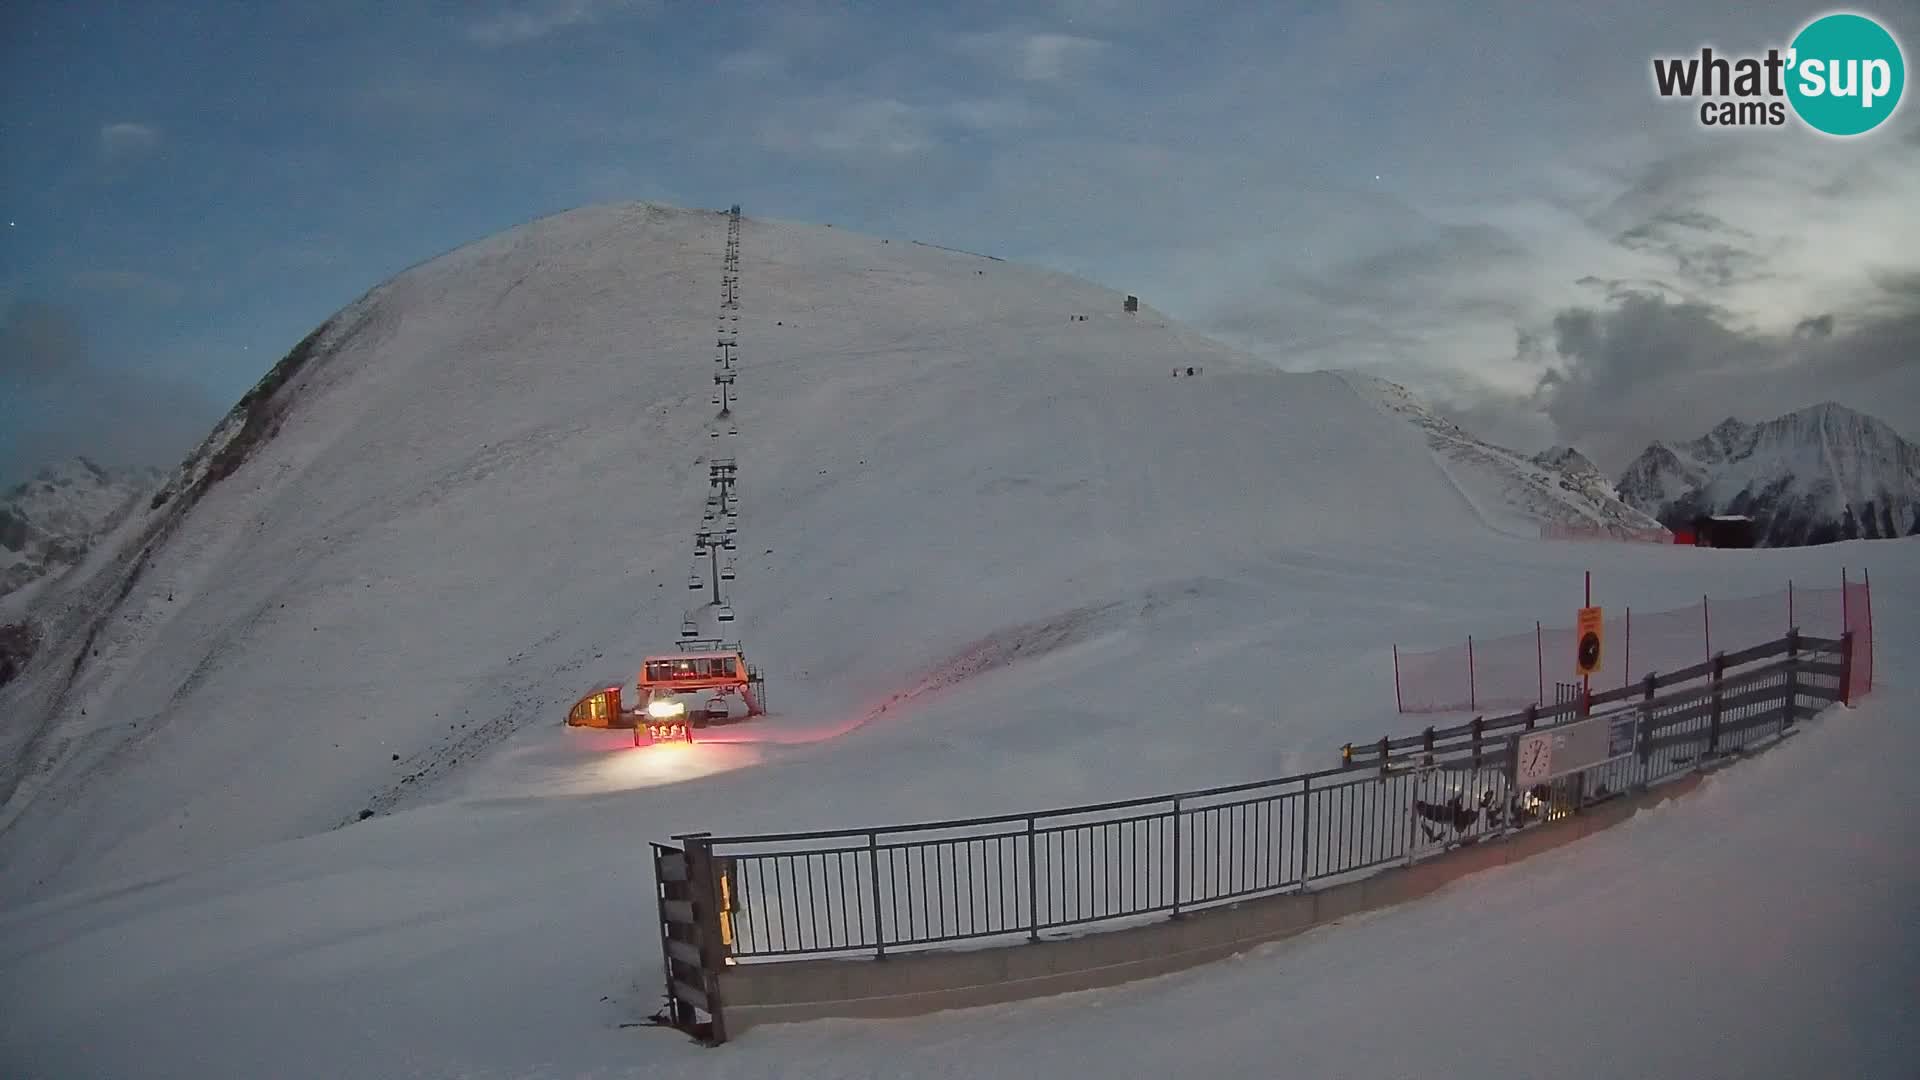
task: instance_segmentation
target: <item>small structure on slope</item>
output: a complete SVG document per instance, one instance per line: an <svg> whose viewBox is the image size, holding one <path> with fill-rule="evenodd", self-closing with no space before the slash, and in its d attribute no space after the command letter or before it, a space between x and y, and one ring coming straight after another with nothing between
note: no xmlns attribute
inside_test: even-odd
<svg viewBox="0 0 1920 1080"><path fill-rule="evenodd" d="M1695 545L1702 547L1727 548L1751 548L1755 546L1755 531L1753 519L1745 515L1701 515L1694 519L1692 530Z"/></svg>

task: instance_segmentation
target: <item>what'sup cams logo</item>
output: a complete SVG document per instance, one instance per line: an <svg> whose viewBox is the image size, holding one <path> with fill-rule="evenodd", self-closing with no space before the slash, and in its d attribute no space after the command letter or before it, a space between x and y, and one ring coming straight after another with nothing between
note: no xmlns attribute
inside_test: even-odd
<svg viewBox="0 0 1920 1080"><path fill-rule="evenodd" d="M1697 113L1703 127L1781 127L1788 122L1788 106L1804 124L1831 136L1854 136L1873 130L1891 117L1903 93L1905 71L1901 48L1890 32L1874 19L1851 13L1834 13L1817 18L1800 30L1786 49L1771 48L1762 56L1723 56L1706 46L1697 56L1657 57L1652 62L1654 87L1661 98L1701 99Z"/></svg>

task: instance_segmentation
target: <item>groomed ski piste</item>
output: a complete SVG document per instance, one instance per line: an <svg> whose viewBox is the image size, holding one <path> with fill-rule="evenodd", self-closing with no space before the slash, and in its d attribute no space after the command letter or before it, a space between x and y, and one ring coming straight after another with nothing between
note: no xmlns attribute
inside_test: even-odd
<svg viewBox="0 0 1920 1080"><path fill-rule="evenodd" d="M1920 545L1896 540L1750 553L1535 540L1489 525L1411 425L1374 406L1337 374L1280 374L1083 280L922 245L747 217L743 225L735 440L742 511L732 631L767 675L774 715L701 733L692 747L633 747L630 733L562 728L571 700L670 646L688 604L687 566L704 496L725 214L623 204L546 218L416 267L341 313L288 384L280 426L162 537L74 670L64 656L0 691L8 765L0 851L0 1073L27 1076L1157 1076L1198 1067L1218 1076L1904 1076L1920 1036L1920 830L1913 669ZM1876 693L1626 825L1394 908L1170 977L1032 1002L901 1020L758 1026L717 1051L639 1022L661 1004L647 843L679 833L871 825L1059 806L1261 778L1331 763L1341 742L1429 723L1394 714L1390 648L1571 620L1588 569L1599 602L1647 611L1837 578L1841 565L1870 567L1876 586ZM129 548L55 584L74 601Z"/></svg>

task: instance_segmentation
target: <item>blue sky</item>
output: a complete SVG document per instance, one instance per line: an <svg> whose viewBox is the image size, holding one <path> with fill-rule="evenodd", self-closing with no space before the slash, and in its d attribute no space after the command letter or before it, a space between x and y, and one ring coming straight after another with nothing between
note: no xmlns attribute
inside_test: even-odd
<svg viewBox="0 0 1920 1080"><path fill-rule="evenodd" d="M1652 54L1780 45L1816 11L1799 5L1680 2L1640 14L1599 5L1315 3L750 4L600 0L397 4L55 3L15 0L0 18L0 313L0 480L58 453L168 461L298 339L340 306L404 267L527 219L585 203L641 198L909 236L1061 267L1125 289L1289 368L1361 366L1410 382L1489 435L1515 443L1598 442L1603 459L1647 437L1697 435L1707 412L1771 413L1832 395L1865 406L1920 403L1900 363L1920 300L1920 116L1909 102L1879 133L1842 143L1800 129L1705 133L1687 105L1655 100L1648 84ZM1911 50L1920 27L1885 19Z"/></svg>

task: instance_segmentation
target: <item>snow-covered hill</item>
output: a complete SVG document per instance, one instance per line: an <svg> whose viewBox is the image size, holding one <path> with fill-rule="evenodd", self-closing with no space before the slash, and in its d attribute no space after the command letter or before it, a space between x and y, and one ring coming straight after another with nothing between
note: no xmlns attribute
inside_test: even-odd
<svg viewBox="0 0 1920 1080"><path fill-rule="evenodd" d="M1449 641L1573 612L1590 569L1596 602L1645 610L1835 576L1853 549L1716 555L1668 545L1552 545L1491 531L1417 430L1334 376L1274 373L1105 289L1056 274L842 231L746 219L742 241L737 436L709 436L725 217L630 204L549 217L427 263L372 291L296 347L172 480L40 598L50 642L0 706L0 1074L67 1076L661 1075L741 1068L769 1075L891 1075L910 1067L1031 1077L1037 1056L954 1049L945 1017L920 1020L919 1058L807 1030L758 1029L717 1055L668 1032L627 1029L660 1004L646 844L682 832L870 825L1125 798L1325 767L1355 734L1407 734L1425 719L1395 716L1391 644ZM736 456L742 509L734 629L768 677L774 715L673 750L633 749L627 734L562 728L564 706L676 636L711 455ZM1208 994L1199 1022L1057 1039L1041 1074L1126 1074L1176 1059L1266 1076L1277 1031L1311 1042L1310 1011L1222 1010ZM1338 995L1278 964L1259 986L1307 994L1333 1014L1378 1028L1364 1002L1449 994L1458 965L1457 941L1509 941L1513 913L1471 902L1456 927L1340 942ZM1674 1046L1698 1042L1700 994L1673 978L1686 1007L1642 1010ZM1645 920L1591 920L1550 940L1645 946ZM1885 595L1920 582L1920 545L1899 545L1872 568ZM1719 1001L1708 1025L1780 1012L1737 997ZM1591 957L1547 950L1526 972L1579 970ZM1858 1021L1840 995L1822 995L1812 1022ZM1553 883L1567 896L1624 887L1616 875ZM1084 1007L1069 999L1016 1007L1017 1022ZM1802 873L1845 882L1851 869L1795 858ZM1882 671L1907 670L1911 647L1882 645ZM1879 830L1913 820L1890 795ZM1884 642L1913 641L1896 605ZM1890 923L1873 907L1855 925L1863 935ZM1669 873L1641 846L1621 857ZM1146 1039L1165 1055L1117 1056Z"/></svg>
<svg viewBox="0 0 1920 1080"><path fill-rule="evenodd" d="M1388 412L1407 421L1424 435L1438 462L1493 528L1523 536L1538 536L1544 526L1634 537L1660 529L1660 523L1621 501L1618 493L1596 466L1576 449L1560 446L1532 457L1479 439L1443 417L1405 387L1376 376L1348 372L1343 376L1359 391Z"/></svg>
<svg viewBox="0 0 1920 1080"><path fill-rule="evenodd" d="M1754 425L1729 418L1700 438L1684 443L1655 442L1626 469L1619 486L1625 501L1673 526L1684 526L1700 514L1739 514L1753 517L1761 544L1774 547L1825 543L1843 539L1901 537L1920 533L1920 449L1876 418L1833 403L1823 403Z"/></svg>
<svg viewBox="0 0 1920 1080"><path fill-rule="evenodd" d="M134 500L152 493L163 475L159 470L139 467L103 467L82 456L41 468L34 476L0 495L0 597L5 597L77 564L101 532L111 527ZM11 611L22 607L24 598L16 598L2 610Z"/></svg>
<svg viewBox="0 0 1920 1080"><path fill-rule="evenodd" d="M1489 536L1408 427L1374 410L1336 376L1277 374L1150 311L1123 313L1123 295L1054 273L834 229L747 222L742 286L736 437L709 438L724 216L622 205L549 217L405 272L327 322L247 397L123 540L119 559L75 588L89 596L14 693L13 760L0 844L13 891L162 869L316 831L411 798L520 729L549 727L587 687L630 676L639 656L670 645L692 600L686 583L711 455L737 456L743 512L734 623L782 715L752 732L786 738L856 722L879 703L978 668L979 654L1036 664L1026 637L1044 636L1051 657L1185 619L1216 596L1258 597L1260 576L1291 551L1387 544L1410 514L1467 544ZM1072 694L1134 703L1106 720L1122 727L1185 701L1195 678L1261 729L1257 684L1204 674L1208 661L1183 644L1180 677L1116 651ZM1308 618L1298 605L1253 604L1235 620L1256 635ZM1059 788L1013 783L1021 798L1053 798Z"/></svg>

